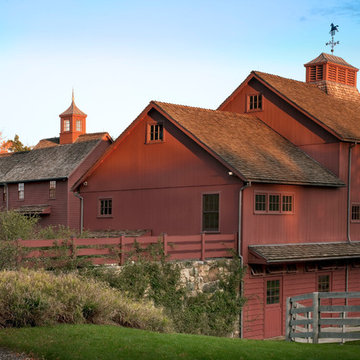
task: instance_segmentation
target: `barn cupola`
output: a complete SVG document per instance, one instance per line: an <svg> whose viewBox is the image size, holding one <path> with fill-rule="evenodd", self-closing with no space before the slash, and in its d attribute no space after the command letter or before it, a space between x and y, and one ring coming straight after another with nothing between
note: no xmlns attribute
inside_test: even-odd
<svg viewBox="0 0 360 360"><path fill-rule="evenodd" d="M359 99L359 93L357 89L357 75L358 69L351 65L341 58L336 56L324 53L321 53L318 57L304 65L306 69L306 82L314 84L327 93L327 94L348 99L353 98L357 100Z"/></svg>
<svg viewBox="0 0 360 360"><path fill-rule="evenodd" d="M86 133L86 119L87 115L78 108L75 103L74 98L74 90L72 93L72 102L69 108L59 115L60 119L60 144L70 144L75 142L79 136Z"/></svg>

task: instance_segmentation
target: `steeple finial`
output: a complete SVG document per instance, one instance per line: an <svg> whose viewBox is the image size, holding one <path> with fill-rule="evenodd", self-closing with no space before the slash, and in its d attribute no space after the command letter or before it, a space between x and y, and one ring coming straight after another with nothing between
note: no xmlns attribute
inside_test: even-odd
<svg viewBox="0 0 360 360"><path fill-rule="evenodd" d="M72 101L74 104L74 87L72 87Z"/></svg>
<svg viewBox="0 0 360 360"><path fill-rule="evenodd" d="M339 45L339 41L334 41L334 37L337 30L338 32L338 25L333 25L335 24L331 23L331 29L329 33L330 33L332 38L331 41L327 42L326 45L331 45L331 51L332 55L334 51L334 48L338 43Z"/></svg>

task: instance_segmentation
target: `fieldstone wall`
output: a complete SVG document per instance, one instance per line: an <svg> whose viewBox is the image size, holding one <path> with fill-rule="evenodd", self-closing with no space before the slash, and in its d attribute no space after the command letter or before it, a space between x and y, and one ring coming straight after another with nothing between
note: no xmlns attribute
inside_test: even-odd
<svg viewBox="0 0 360 360"><path fill-rule="evenodd" d="M180 266L181 272L181 280L186 287L192 296L198 293L211 293L216 291L218 287L219 279L219 274L225 270L224 267L225 262L230 260L223 259L221 260L191 261L185 261L175 263Z"/></svg>

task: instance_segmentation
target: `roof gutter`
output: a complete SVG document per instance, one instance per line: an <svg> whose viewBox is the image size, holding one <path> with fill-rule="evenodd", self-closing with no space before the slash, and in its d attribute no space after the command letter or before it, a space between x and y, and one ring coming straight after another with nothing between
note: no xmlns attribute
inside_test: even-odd
<svg viewBox="0 0 360 360"><path fill-rule="evenodd" d="M251 186L251 181L249 181L244 183L244 185L240 188L239 193L238 214L238 239L237 254L240 260L240 265L242 269L243 267L242 244L242 221L243 215L242 211L243 193L244 189ZM239 324L240 328L240 338L243 338L243 309L241 309L240 314ZM241 280L240 289L240 295L242 298L244 287L243 280Z"/></svg>
<svg viewBox="0 0 360 360"><path fill-rule="evenodd" d="M347 240L350 244L352 242L351 239L351 174L352 154L352 150L358 142L354 142L349 145L348 162L348 174L347 195Z"/></svg>

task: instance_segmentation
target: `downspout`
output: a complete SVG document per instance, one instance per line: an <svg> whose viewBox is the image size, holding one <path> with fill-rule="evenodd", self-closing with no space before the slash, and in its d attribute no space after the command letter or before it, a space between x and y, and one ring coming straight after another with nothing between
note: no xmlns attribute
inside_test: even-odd
<svg viewBox="0 0 360 360"><path fill-rule="evenodd" d="M80 199L80 233L84 232L83 231L83 222L84 218L83 213L84 208L83 204L83 200L84 200L82 196L78 193L80 192L74 192L74 194L76 197Z"/></svg>
<svg viewBox="0 0 360 360"><path fill-rule="evenodd" d="M239 193L238 215L238 239L237 254L240 260L240 265L242 269L243 267L242 244L242 203L243 193L244 189L251 186L251 181L247 182L240 188ZM240 328L240 338L243 338L243 309L241 309L239 322ZM240 286L240 295L242 298L243 294L243 281L242 279Z"/></svg>
<svg viewBox="0 0 360 360"><path fill-rule="evenodd" d="M347 240L350 244L351 243L350 224L351 226L350 220L351 222L351 172L352 154L352 150L354 146L355 148L356 142L355 143L349 145L348 164L348 176L347 195Z"/></svg>

